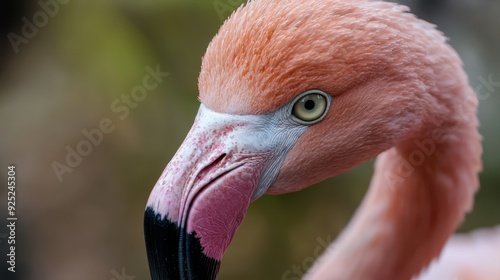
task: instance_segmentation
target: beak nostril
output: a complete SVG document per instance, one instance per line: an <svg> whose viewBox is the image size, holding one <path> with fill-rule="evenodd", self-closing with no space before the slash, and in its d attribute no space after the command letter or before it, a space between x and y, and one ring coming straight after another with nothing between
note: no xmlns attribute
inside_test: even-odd
<svg viewBox="0 0 500 280"><path fill-rule="evenodd" d="M226 159L227 154L225 153L221 154L213 163L214 164L216 164L223 161L224 159L225 157Z"/></svg>
<svg viewBox="0 0 500 280"><path fill-rule="evenodd" d="M217 158L209 164L204 167L201 169L196 177L196 180L198 180L203 177L214 168L220 165L224 160L227 156L227 155L228 154L224 153Z"/></svg>

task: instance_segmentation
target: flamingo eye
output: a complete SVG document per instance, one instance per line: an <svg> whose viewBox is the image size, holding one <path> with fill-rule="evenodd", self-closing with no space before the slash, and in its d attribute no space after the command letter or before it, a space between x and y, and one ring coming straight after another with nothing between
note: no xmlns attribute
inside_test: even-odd
<svg viewBox="0 0 500 280"><path fill-rule="evenodd" d="M292 104L292 108L291 113L295 122L308 125L316 123L322 120L326 114L328 110L329 104L329 96L325 93L321 91L317 90L312 90L304 93L300 95L296 98Z"/></svg>

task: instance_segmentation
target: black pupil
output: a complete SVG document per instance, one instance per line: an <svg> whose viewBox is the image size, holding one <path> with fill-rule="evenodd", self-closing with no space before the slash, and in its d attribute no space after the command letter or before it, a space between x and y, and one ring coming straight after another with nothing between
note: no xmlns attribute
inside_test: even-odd
<svg viewBox="0 0 500 280"><path fill-rule="evenodd" d="M315 105L315 102L312 100L307 100L304 105L305 109L310 110L314 109Z"/></svg>

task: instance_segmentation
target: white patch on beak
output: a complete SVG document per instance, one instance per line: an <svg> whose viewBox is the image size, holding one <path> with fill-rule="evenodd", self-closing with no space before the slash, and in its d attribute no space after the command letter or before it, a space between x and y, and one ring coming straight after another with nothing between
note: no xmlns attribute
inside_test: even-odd
<svg viewBox="0 0 500 280"><path fill-rule="evenodd" d="M252 201L263 195L276 178L283 162L287 155L301 135L307 130L308 126L298 125L291 120L287 106L275 112L264 115L233 115L215 112L207 108L201 104L193 129L197 131L211 132L215 133L217 138L208 140L217 142L225 147L222 152L228 155L237 153L250 155L255 154L265 155L268 159L256 188L252 197ZM223 135L219 134L223 131Z"/></svg>

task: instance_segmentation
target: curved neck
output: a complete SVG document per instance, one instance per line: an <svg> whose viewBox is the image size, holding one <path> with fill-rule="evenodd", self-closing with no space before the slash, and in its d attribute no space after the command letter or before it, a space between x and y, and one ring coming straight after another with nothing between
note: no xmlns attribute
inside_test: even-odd
<svg viewBox="0 0 500 280"><path fill-rule="evenodd" d="M377 158L374 175L368 192L351 223L323 255L306 277L306 279L369 279L378 280L395 279L406 280L418 275L441 250L448 238L459 225L472 206L474 194L478 186L478 179L477 175L481 168L481 152L480 137L477 131L477 121L472 112L467 114L470 119L459 119L436 128L426 130L425 136L409 137Z"/></svg>

